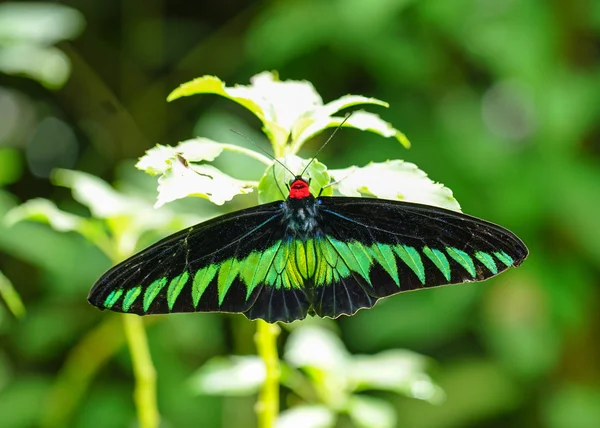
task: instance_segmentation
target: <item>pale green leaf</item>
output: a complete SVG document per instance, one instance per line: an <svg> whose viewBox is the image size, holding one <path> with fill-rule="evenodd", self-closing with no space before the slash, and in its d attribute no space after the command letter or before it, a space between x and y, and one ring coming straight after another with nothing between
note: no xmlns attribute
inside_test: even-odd
<svg viewBox="0 0 600 428"><path fill-rule="evenodd" d="M357 428L392 428L397 426L396 413L395 408L388 402L378 398L358 395L350 396L347 408L347 411Z"/></svg>
<svg viewBox="0 0 600 428"><path fill-rule="evenodd" d="M460 211L460 206L454 197L451 190L439 183L435 182L428 178L426 173L413 164L399 160L392 160L381 163L371 163L361 168L355 166L343 169L329 170L330 174L337 183L338 192L346 196L352 196L371 195L380 198L426 204L453 210Z"/></svg>
<svg viewBox="0 0 600 428"><path fill-rule="evenodd" d="M355 95L345 95L320 107L318 107L304 116L295 121L292 131L292 138L295 142L305 129L316 121L323 123L326 123L328 118L339 111L356 105L367 104L371 104L385 107L389 107L389 104L383 101L373 98Z"/></svg>
<svg viewBox="0 0 600 428"><path fill-rule="evenodd" d="M225 148L225 145L206 138L194 138L180 143L175 147L161 145L157 145L153 148L148 150L145 155L141 157L135 166L149 174L154 175L163 174L166 170L170 168L170 162L176 159L179 155L189 162L200 161L212 161L220 155Z"/></svg>
<svg viewBox="0 0 600 428"><path fill-rule="evenodd" d="M251 85L236 85L232 87L227 87L224 82L214 76L204 76L185 83L171 93L168 98L169 101L185 96L204 93L218 94L239 103L257 116L263 123L263 129L273 144L280 145L285 144L296 120L306 113L323 104L322 100L311 83L304 81L279 81L277 76L270 72L263 72L251 78Z"/></svg>
<svg viewBox="0 0 600 428"><path fill-rule="evenodd" d="M317 326L309 325L296 328L291 332L285 347L284 358L291 366L298 367L314 367L329 371L330 370L343 370L350 356L341 339L332 332Z"/></svg>
<svg viewBox="0 0 600 428"><path fill-rule="evenodd" d="M111 218L123 215L133 215L138 214L148 208L148 204L136 198L120 193L103 180L93 175L78 171L59 169L54 170L51 178L54 184L72 189L73 196L77 201L89 208L94 217L102 219Z"/></svg>
<svg viewBox="0 0 600 428"><path fill-rule="evenodd" d="M32 3L8 2L0 5L0 44L15 42L25 42L47 46L66 39L72 39L81 33L85 25L85 19L79 11L61 4L53 4L38 2Z"/></svg>
<svg viewBox="0 0 600 428"><path fill-rule="evenodd" d="M320 194L327 197L333 193L331 186L326 187L331 181L325 165L317 161L316 159L312 162L294 155L289 155L277 160L287 167L287 169L277 162L273 163L265 172L258 185L258 197L260 203L265 203L277 200L283 200L288 197L290 181L303 172L308 164L308 168L302 177L310 180L309 188L312 195L317 196Z"/></svg>
<svg viewBox="0 0 600 428"><path fill-rule="evenodd" d="M200 165L186 164L180 159L170 162L170 166L158 180L158 195L155 207L159 207L169 202L189 196L199 196L205 198L218 205L230 200L236 195L250 193L253 189L253 183L236 179L222 172L218 169L209 165Z"/></svg>
<svg viewBox="0 0 600 428"><path fill-rule="evenodd" d="M140 158L136 165L137 168L151 175L155 175L162 174L170 168L173 161L182 158L187 162L213 161L224 151L240 153L260 161L266 165L270 165L272 161L267 157L255 151L237 145L220 143L207 138L194 138L180 143L176 147L158 145L147 151L145 155Z"/></svg>
<svg viewBox="0 0 600 428"><path fill-rule="evenodd" d="M70 74L71 68L71 64L67 55L57 48L50 46L43 46L31 44L12 44L8 46L0 47L0 71L8 74L25 76L41 83L46 87L52 89L57 89L63 86Z"/></svg>
<svg viewBox="0 0 600 428"><path fill-rule="evenodd" d="M294 146L299 147L307 141L320 133L327 128L341 126L372 132L388 138L395 138L406 148L410 148L410 142L404 134L395 128L389 123L383 120L377 115L369 112L361 111L356 111L344 122L345 118L325 115L314 117L313 122L309 125L304 127L301 133L294 140Z"/></svg>
<svg viewBox="0 0 600 428"><path fill-rule="evenodd" d="M234 396L244 396L256 393L265 380L266 372L264 363L258 356L230 356L228 357L217 357L210 360L201 367L190 379L189 384L192 390L199 394Z"/></svg>
<svg viewBox="0 0 600 428"><path fill-rule="evenodd" d="M244 86L237 86L233 88L226 87L224 82L215 76L206 75L184 83L169 94L167 101L172 101L184 96L189 96L199 94L215 94L223 96L236 102L248 109L261 119L265 117L263 110L260 105L253 100L250 91L246 91ZM242 88L236 91L230 92L234 88Z"/></svg>
<svg viewBox="0 0 600 428"><path fill-rule="evenodd" d="M11 313L17 318L22 318L26 315L26 311L20 296L14 287L11 281L0 271L0 297L2 297Z"/></svg>
<svg viewBox="0 0 600 428"><path fill-rule="evenodd" d="M56 206L53 202L45 199L37 198L28 201L10 210L6 215L4 220L9 227L21 221L28 220L49 224L53 229L63 232L80 230L86 219L82 217L60 210Z"/></svg>
<svg viewBox="0 0 600 428"><path fill-rule="evenodd" d="M364 390L387 390L415 398L432 402L439 402L443 397L443 393L439 387L435 385L426 371L429 361L421 355L405 350L388 350L375 355L357 355L353 357L348 366L348 378L353 390L359 391Z"/></svg>
<svg viewBox="0 0 600 428"><path fill-rule="evenodd" d="M276 428L296 428L300 427L305 428L330 428L334 426L335 422L335 415L333 411L322 405L299 405L283 411L280 415L276 423Z"/></svg>
<svg viewBox="0 0 600 428"><path fill-rule="evenodd" d="M103 245L107 238L105 230L99 222L72 214L58 209L54 203L48 200L39 198L30 200L10 210L5 217L5 222L10 226L18 222L26 220L35 221L48 224L54 229L61 232L77 232L96 245Z"/></svg>

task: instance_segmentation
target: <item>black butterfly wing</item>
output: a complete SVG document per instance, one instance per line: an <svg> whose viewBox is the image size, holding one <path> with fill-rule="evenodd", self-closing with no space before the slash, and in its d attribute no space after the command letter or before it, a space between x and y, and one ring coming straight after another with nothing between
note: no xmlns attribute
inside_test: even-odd
<svg viewBox="0 0 600 428"><path fill-rule="evenodd" d="M522 262L529 255L525 244L512 232L495 224L470 216L449 210L421 204L365 198L322 197L317 200L321 217L319 223L323 234L321 248L322 258L329 259L328 268L322 269L323 274L317 269L314 279L315 285L313 308L319 316L336 317L342 314L352 314L361 308L372 307L379 298L406 291L457 283L484 280Z"/></svg>
<svg viewBox="0 0 600 428"><path fill-rule="evenodd" d="M285 228L281 226L282 209L279 201L228 214L191 227L167 237L114 267L104 274L93 287L88 298L89 302L101 309L143 315L182 312L226 312L243 313L250 319L262 318L269 322L301 319L306 316L309 306L302 281L292 284L284 269L289 255L288 247L282 244Z"/></svg>

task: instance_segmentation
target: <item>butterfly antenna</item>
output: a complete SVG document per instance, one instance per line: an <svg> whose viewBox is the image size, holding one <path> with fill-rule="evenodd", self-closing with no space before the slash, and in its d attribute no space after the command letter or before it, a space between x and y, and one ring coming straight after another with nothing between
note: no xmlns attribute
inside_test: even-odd
<svg viewBox="0 0 600 428"><path fill-rule="evenodd" d="M333 132L322 146L320 147L299 176L303 176L306 171L308 168L316 158L318 155L324 148L333 138L337 132L345 123L348 119L352 116L353 112L349 112L345 117L343 121L337 126Z"/></svg>
<svg viewBox="0 0 600 428"><path fill-rule="evenodd" d="M285 194L282 190L279 183L276 178L275 173L275 167L273 164L272 170L273 174L273 178L283 198L286 199L286 195Z"/></svg>
<svg viewBox="0 0 600 428"><path fill-rule="evenodd" d="M294 177L296 177L296 175L283 163L266 150L259 146L258 144L248 137L240 132L233 129L230 129L230 131L242 137L251 143L262 152L270 158L274 160L274 161L278 163Z"/></svg>

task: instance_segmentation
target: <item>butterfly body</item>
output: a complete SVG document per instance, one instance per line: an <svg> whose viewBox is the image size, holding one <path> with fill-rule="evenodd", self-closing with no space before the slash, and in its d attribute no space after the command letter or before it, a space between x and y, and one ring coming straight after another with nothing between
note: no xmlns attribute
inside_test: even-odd
<svg viewBox="0 0 600 428"><path fill-rule="evenodd" d="M296 177L291 184L288 198L222 216L183 230L160 241L111 269L100 278L90 292L89 301L99 308L141 315L180 312L227 312L242 313L250 319L263 319L269 322L301 320L309 314L332 318L353 314L359 309L372 307L380 298L406 291L448 284L482 280L495 275L512 266L517 266L527 257L527 248L512 232L491 223L450 210L412 203L365 198L312 196L306 180Z"/></svg>

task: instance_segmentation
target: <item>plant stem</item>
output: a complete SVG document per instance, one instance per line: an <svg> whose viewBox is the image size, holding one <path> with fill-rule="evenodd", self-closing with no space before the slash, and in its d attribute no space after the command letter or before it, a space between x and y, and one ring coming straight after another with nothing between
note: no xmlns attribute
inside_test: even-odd
<svg viewBox="0 0 600 428"><path fill-rule="evenodd" d="M51 428L68 426L72 422L71 417L88 388L94 376L102 366L124 343L123 333L120 329L120 320L118 316L111 314L105 318L101 324L91 331L76 345L70 351L55 380L46 402L38 426Z"/></svg>
<svg viewBox="0 0 600 428"><path fill-rule="evenodd" d="M122 316L124 325L125 334L129 348L136 382L135 386L134 397L138 415L139 426L142 428L157 428L159 423L159 415L156 402L156 372L151 359L143 322L142 318L134 315L126 314Z"/></svg>
<svg viewBox="0 0 600 428"><path fill-rule="evenodd" d="M273 428L277 419L279 410L279 388L280 370L278 353L277 348L277 338L280 332L280 328L275 324L270 324L262 320L258 320L255 338L258 354L262 359L264 363L266 372L265 380L261 388L256 406L256 410L258 422L258 428Z"/></svg>

